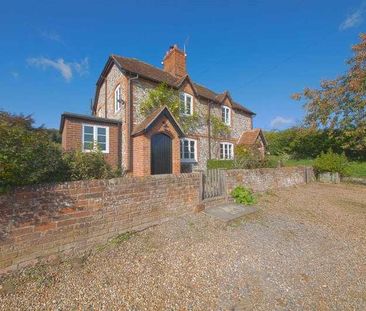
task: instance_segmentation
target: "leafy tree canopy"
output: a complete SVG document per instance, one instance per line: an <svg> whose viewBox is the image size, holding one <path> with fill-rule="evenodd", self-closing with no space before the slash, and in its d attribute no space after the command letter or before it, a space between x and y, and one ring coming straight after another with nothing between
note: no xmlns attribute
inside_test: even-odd
<svg viewBox="0 0 366 311"><path fill-rule="evenodd" d="M360 42L352 47L354 54L347 62L349 67L347 72L332 80L326 80L321 82L320 89L315 89L305 88L303 92L292 95L295 100L303 100L306 111L305 124L310 127L315 128L327 129L331 135L337 133L336 137L344 149L348 149L356 151L366 152L366 34L360 34Z"/></svg>

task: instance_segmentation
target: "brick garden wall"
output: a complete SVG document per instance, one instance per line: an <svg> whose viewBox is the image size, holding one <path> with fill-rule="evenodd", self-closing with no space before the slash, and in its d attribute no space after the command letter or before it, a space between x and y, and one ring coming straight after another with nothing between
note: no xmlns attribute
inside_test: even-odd
<svg viewBox="0 0 366 311"><path fill-rule="evenodd" d="M256 192L279 189L305 183L314 180L314 174L312 168L307 168L307 179L304 167L285 167L281 168L267 168L247 170L245 169L236 169L224 171L227 192L228 194L237 186L242 185L251 189Z"/></svg>
<svg viewBox="0 0 366 311"><path fill-rule="evenodd" d="M40 260L49 259L62 255L77 253L88 249L100 243L104 243L110 238L120 233L145 228L173 217L190 212L199 204L200 173L177 175L160 175L144 177L130 177L107 180L100 180L73 182L59 184L20 188L9 194L0 196L0 274L36 263Z"/></svg>

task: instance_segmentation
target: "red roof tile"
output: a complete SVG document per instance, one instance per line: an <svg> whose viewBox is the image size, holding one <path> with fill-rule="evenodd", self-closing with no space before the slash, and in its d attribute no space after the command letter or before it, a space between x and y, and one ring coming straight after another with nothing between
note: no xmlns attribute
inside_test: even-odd
<svg viewBox="0 0 366 311"><path fill-rule="evenodd" d="M173 87L178 87L182 81L185 77L179 79L161 69L136 59L132 58L128 58L116 55L111 55L112 59L124 70L129 72L134 73L151 80L158 82L164 82ZM220 103L219 99L223 96L225 96L225 93L221 94L216 93L209 89L203 86L196 83L193 83L198 95L212 101ZM234 102L233 104L233 108L244 112L251 115L256 114L251 111L238 103Z"/></svg>
<svg viewBox="0 0 366 311"><path fill-rule="evenodd" d="M238 145L254 145L256 142L259 135L261 135L264 144L266 145L267 143L261 129L257 129L259 128L255 129L244 131L238 141Z"/></svg>

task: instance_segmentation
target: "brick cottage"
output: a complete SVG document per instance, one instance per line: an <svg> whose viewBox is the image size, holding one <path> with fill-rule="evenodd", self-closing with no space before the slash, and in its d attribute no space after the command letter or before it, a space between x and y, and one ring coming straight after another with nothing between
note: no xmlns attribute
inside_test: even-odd
<svg viewBox="0 0 366 311"><path fill-rule="evenodd" d="M110 56L96 84L96 92L91 116L68 113L64 113L61 118L62 147L64 151L79 150L90 152L96 141L105 156L107 162L115 167L122 167L129 173L139 177L154 174L175 174L206 168L207 159L233 159L235 145L255 146L264 155L266 144L265 137L260 129L253 129L253 112L233 100L228 91L216 93L207 88L192 81L186 70L186 54L175 45L168 50L163 60L163 70L135 59L114 55ZM181 114L191 115L196 111L202 121L199 127L192 132L185 133L167 107L161 107L145 118L140 110L140 106L150 91L155 88L162 82L179 92ZM223 136L213 133L211 121L214 117L220 120L230 128L230 134Z"/></svg>

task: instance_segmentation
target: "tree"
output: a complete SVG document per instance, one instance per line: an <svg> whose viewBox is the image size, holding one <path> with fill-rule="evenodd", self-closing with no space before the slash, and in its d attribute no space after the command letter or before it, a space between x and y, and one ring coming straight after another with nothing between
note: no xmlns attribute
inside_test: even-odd
<svg viewBox="0 0 366 311"><path fill-rule="evenodd" d="M297 100L305 100L304 106L306 110L305 125L314 128L327 129L330 135L337 138L343 149L348 149L353 152L357 152L362 155L366 153L366 34L360 34L361 42L352 47L354 54L347 62L349 68L347 72L333 80L326 80L321 82L320 89L315 89L305 88L302 93L294 94L293 98Z"/></svg>
<svg viewBox="0 0 366 311"><path fill-rule="evenodd" d="M189 132L193 132L201 125L199 113L196 111L191 115L182 115L180 112L180 104L179 95L177 91L169 87L165 83L161 83L155 88L150 90L145 100L141 103L140 110L141 114L146 117L158 108L163 106L167 106L170 111L182 128L185 133Z"/></svg>

